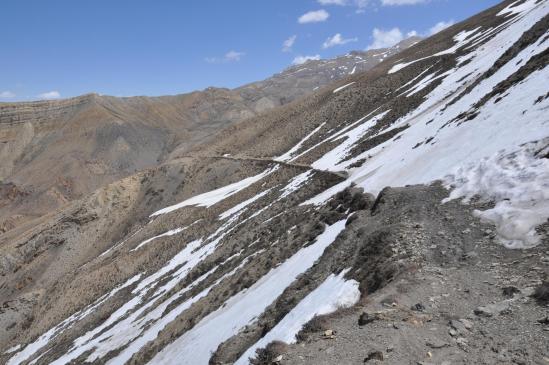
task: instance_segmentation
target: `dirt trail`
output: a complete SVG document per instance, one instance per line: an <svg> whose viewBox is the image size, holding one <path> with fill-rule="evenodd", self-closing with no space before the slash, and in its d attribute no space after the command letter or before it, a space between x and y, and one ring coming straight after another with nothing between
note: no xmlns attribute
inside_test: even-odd
<svg viewBox="0 0 549 365"><path fill-rule="evenodd" d="M179 158L208 159L224 159L236 161L255 161L271 163L277 164L285 166L294 167L325 173L332 174L344 179L348 179L348 173L345 171L333 171L318 169L306 164L276 160L271 157L256 157L242 156L220 155L184 155Z"/></svg>

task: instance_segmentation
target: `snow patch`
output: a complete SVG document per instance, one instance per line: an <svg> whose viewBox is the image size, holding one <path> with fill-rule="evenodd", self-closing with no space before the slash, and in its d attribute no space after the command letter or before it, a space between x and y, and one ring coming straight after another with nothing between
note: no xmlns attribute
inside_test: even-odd
<svg viewBox="0 0 549 365"><path fill-rule="evenodd" d="M312 167L320 170L337 171L336 165L344 159L355 144L363 137L367 134L369 130L379 122L391 110L387 110L363 122L367 117L364 117L357 121L358 126L337 137L337 139L341 139L345 138L346 139L335 148L313 163Z"/></svg>
<svg viewBox="0 0 549 365"><path fill-rule="evenodd" d="M388 74L395 73L403 69L412 64L434 57L455 53L459 49L466 45L476 38L471 36L479 31L480 27L467 31L463 31L454 36L454 41L457 43L448 49L429 56L418 59L405 63L400 63L393 66L388 72Z"/></svg>
<svg viewBox="0 0 549 365"><path fill-rule="evenodd" d="M301 148L303 144L319 131L326 123L327 122L324 122L307 135L301 140L293 147L285 153L282 155L274 158L273 160L276 161L289 161L296 152Z"/></svg>
<svg viewBox="0 0 549 365"><path fill-rule="evenodd" d="M130 251L135 251L141 248L154 240L158 239L159 238L170 236L177 234L183 231L189 227L181 227L183 228L178 228L171 230L156 236L148 239L140 243L140 244Z"/></svg>
<svg viewBox="0 0 549 365"><path fill-rule="evenodd" d="M516 1L509 5L498 13L497 16L502 16L507 17L513 15L519 14L530 10L535 7L538 0L527 0L520 4L519 5L520 1Z"/></svg>
<svg viewBox="0 0 549 365"><path fill-rule="evenodd" d="M350 83L349 83L340 87L339 87L334 90L333 89L333 93L337 93L337 92L341 91L349 86L350 86L356 82L352 82Z"/></svg>
<svg viewBox="0 0 549 365"><path fill-rule="evenodd" d="M477 195L486 201L495 201L495 207L484 211L475 210L475 214L485 221L495 224L499 240L508 248L529 248L539 244L540 238L536 232L536 227L546 222L549 217L549 159L535 156L549 153L549 137L542 142L529 144L518 150L511 153L500 152L476 162L461 167L453 174L446 177L445 182L448 187L454 187L449 197L443 201L461 198L466 204L472 198Z"/></svg>
<svg viewBox="0 0 549 365"><path fill-rule="evenodd" d="M152 217L172 212L186 206L194 206L209 207L237 193L274 172L280 167L276 166L266 170L259 174L220 188L216 189L212 191L197 195L182 202L159 210L149 216Z"/></svg>
<svg viewBox="0 0 549 365"><path fill-rule="evenodd" d="M318 236L314 243L302 249L280 265L272 270L246 290L238 293L228 300L222 307L208 315L192 328L162 350L148 364L176 365L193 365L208 364L211 355L222 342L237 334L240 329L253 321L301 274L311 267L329 245L334 242L339 233L344 230L346 220L341 220L326 228L322 234Z"/></svg>
<svg viewBox="0 0 549 365"><path fill-rule="evenodd" d="M49 344L49 342L70 327L76 322L84 318L89 314L94 312L97 308L107 300L112 297L120 291L132 285L140 279L141 275L140 273L127 280L124 284L117 287L110 292L99 299L93 304L82 310L72 315L39 337L33 342L27 345L24 349L17 353L11 358L8 360L7 365L16 365L23 363L44 347Z"/></svg>
<svg viewBox="0 0 549 365"><path fill-rule="evenodd" d="M225 219L233 215L234 214L238 213L238 216L244 211L247 206L258 200L267 194L272 190L268 189L256 195L249 199L244 201L229 209L219 215L219 219Z"/></svg>
<svg viewBox="0 0 549 365"><path fill-rule="evenodd" d="M292 178L286 186L282 189L282 193L280 197L279 196L279 200L284 198L296 191L306 182L307 182L314 173L312 170L309 170Z"/></svg>
<svg viewBox="0 0 549 365"><path fill-rule="evenodd" d="M354 280L345 281L344 277L346 270L337 275L331 274L324 282L310 293L302 300L272 329L262 338L247 350L235 363L235 365L242 365L249 364L249 358L253 358L257 349L263 348L272 341L282 341L286 343L295 343L297 334L305 324L315 316L327 314L331 313L341 308L346 308L355 304L360 298L359 283Z"/></svg>
<svg viewBox="0 0 549 365"><path fill-rule="evenodd" d="M10 348L3 353L6 354L12 353L18 350L21 346L21 344L17 344L19 345L16 345Z"/></svg>

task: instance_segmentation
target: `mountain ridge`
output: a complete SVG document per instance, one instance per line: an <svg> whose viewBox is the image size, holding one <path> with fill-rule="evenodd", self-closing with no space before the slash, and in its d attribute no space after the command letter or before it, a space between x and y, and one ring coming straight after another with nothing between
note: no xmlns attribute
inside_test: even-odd
<svg viewBox="0 0 549 365"><path fill-rule="evenodd" d="M0 103L0 157L5 161L0 168L0 181L13 184L19 189L28 193L15 202L8 200L0 205L0 226L4 231L28 219L36 218L73 200L81 198L101 186L145 168L155 166L169 158L173 152L184 153L194 146L205 143L227 125L249 118L312 93L314 88L344 76L346 72L333 70L324 65L330 62L349 64L356 61L358 70L366 70L380 61L365 54L358 59L349 60L345 55L330 61L316 61L306 66L318 71L294 75L295 68L290 68L266 80L246 85L235 89L211 88L180 95L152 97L139 96L119 98L91 93L68 99L10 103ZM411 38L394 47L378 51L384 54L393 54L415 42L417 38Z"/></svg>

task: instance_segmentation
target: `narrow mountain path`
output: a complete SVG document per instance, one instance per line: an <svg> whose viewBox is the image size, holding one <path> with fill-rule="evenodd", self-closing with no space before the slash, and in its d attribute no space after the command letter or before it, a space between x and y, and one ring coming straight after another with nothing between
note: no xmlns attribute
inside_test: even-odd
<svg viewBox="0 0 549 365"><path fill-rule="evenodd" d="M209 159L224 159L238 161L255 161L271 163L282 165L284 166L295 167L319 172L332 174L344 179L348 179L348 173L345 171L331 171L319 169L313 167L309 165L291 162L277 160L271 157L257 157L243 156L221 155L183 155L179 158Z"/></svg>

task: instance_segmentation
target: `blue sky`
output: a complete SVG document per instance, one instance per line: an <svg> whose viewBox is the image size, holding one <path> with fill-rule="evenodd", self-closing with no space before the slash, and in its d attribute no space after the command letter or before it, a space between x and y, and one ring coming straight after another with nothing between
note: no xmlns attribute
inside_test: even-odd
<svg viewBox="0 0 549 365"><path fill-rule="evenodd" d="M495 0L212 0L102 0L86 1L64 0L2 0L0 19L3 34L0 58L0 101L28 100L74 96L89 92L120 96L177 94L213 86L230 88L265 78L308 56L327 58L346 53L350 50L389 45L413 32L424 35L453 22L457 22L500 2Z"/></svg>

